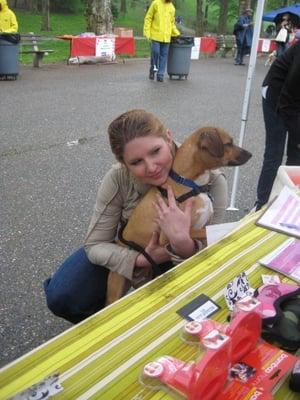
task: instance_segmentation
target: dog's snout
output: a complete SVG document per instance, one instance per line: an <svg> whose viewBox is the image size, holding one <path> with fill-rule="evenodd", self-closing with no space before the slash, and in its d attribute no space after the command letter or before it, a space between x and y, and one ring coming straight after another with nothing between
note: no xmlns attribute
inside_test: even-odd
<svg viewBox="0 0 300 400"><path fill-rule="evenodd" d="M252 154L248 151L244 149L240 148L236 155L234 159L233 159L228 162L228 166L237 166L245 164L252 156Z"/></svg>

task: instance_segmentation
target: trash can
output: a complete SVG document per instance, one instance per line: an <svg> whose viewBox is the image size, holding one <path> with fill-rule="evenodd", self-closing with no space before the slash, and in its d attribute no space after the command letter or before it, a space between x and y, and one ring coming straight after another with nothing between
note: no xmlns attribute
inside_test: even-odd
<svg viewBox="0 0 300 400"><path fill-rule="evenodd" d="M0 33L0 79L17 79L19 71L19 48L20 36L19 34L5 33Z"/></svg>
<svg viewBox="0 0 300 400"><path fill-rule="evenodd" d="M176 75L180 80L183 77L187 78L190 69L191 51L194 44L194 38L186 36L180 36L172 38L169 49L167 68L167 72L171 80Z"/></svg>

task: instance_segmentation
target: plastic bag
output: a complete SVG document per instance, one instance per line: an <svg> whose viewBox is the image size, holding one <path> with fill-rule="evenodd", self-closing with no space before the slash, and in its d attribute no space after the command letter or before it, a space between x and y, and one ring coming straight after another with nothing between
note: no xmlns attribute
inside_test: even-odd
<svg viewBox="0 0 300 400"><path fill-rule="evenodd" d="M0 35L0 39L8 42L14 44L18 44L20 41L20 34L16 33L8 33L2 32Z"/></svg>
<svg viewBox="0 0 300 400"><path fill-rule="evenodd" d="M233 31L233 35L237 35L238 31L243 30L243 28L239 23L235 23Z"/></svg>
<svg viewBox="0 0 300 400"><path fill-rule="evenodd" d="M194 37L186 36L180 36L182 35L176 37L172 37L171 42L173 44L185 45L189 45L194 46Z"/></svg>
<svg viewBox="0 0 300 400"><path fill-rule="evenodd" d="M286 29L285 28L281 28L278 33L275 39L277 42L281 42L285 43L287 41L288 33Z"/></svg>

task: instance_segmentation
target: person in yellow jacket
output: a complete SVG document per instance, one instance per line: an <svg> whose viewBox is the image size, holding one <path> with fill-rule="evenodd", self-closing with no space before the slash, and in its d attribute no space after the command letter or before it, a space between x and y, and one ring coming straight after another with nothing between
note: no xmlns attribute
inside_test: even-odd
<svg viewBox="0 0 300 400"><path fill-rule="evenodd" d="M172 36L179 36L180 34L175 25L175 8L171 0L153 0L146 14L144 21L144 36L151 41L151 55L149 79L154 80L156 71L157 73L157 81L162 83L166 67L167 60L170 42Z"/></svg>
<svg viewBox="0 0 300 400"><path fill-rule="evenodd" d="M16 17L13 11L8 7L7 2L6 0L0 0L0 32L11 33L16 33L18 30L18 25Z"/></svg>

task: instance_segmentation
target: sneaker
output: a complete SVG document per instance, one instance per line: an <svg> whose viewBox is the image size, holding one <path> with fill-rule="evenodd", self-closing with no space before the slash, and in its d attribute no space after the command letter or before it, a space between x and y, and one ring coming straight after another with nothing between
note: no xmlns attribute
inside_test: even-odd
<svg viewBox="0 0 300 400"><path fill-rule="evenodd" d="M149 79L152 80L154 80L155 76L155 72L154 71L150 71L149 75Z"/></svg>
<svg viewBox="0 0 300 400"><path fill-rule="evenodd" d="M157 82L163 82L164 81L163 77L158 75L157 78Z"/></svg>

